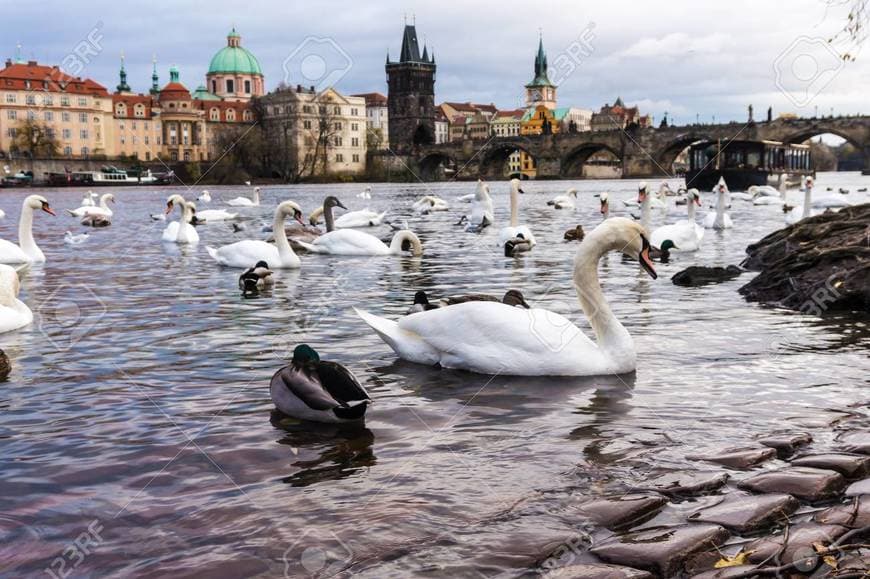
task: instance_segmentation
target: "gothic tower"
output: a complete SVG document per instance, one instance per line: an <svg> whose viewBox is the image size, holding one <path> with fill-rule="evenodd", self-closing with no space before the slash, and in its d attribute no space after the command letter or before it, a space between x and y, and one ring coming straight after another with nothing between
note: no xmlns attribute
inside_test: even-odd
<svg viewBox="0 0 870 579"><path fill-rule="evenodd" d="M535 107L539 105L543 105L549 109L556 109L556 91L557 87L551 82L548 76L548 64L546 54L543 49L542 36L540 36L538 50L534 64L534 80L525 86L526 90L526 107Z"/></svg>
<svg viewBox="0 0 870 579"><path fill-rule="evenodd" d="M394 152L407 152L417 145L435 143L435 117L434 88L436 67L434 53L430 55L425 45L421 57L415 25L405 25L400 57L397 62L391 62L388 53L385 67L388 81L388 128L390 147Z"/></svg>

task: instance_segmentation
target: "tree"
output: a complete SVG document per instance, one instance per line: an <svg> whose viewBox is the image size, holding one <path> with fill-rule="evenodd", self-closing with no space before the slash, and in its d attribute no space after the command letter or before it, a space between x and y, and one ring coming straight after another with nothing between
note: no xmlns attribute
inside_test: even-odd
<svg viewBox="0 0 870 579"><path fill-rule="evenodd" d="M821 141L811 141L810 144L814 166L817 171L836 171L838 163L836 156L830 147Z"/></svg>
<svg viewBox="0 0 870 579"><path fill-rule="evenodd" d="M264 174L266 164L266 151L267 147L259 122L252 124L234 124L225 126L216 132L215 136L216 154L220 157L214 168L214 178L220 182L238 182L250 177Z"/></svg>
<svg viewBox="0 0 870 579"><path fill-rule="evenodd" d="M50 158L57 155L60 148L59 143L54 133L53 129L40 122L33 119L26 119L20 126L16 128L16 133L11 146L11 151L16 152L25 153L32 158Z"/></svg>
<svg viewBox="0 0 870 579"><path fill-rule="evenodd" d="M854 61L857 57L850 50L857 51L867 38L868 34L868 20L870 20L870 12L868 12L868 0L824 0L829 7L835 8L848 5L848 11L845 24L834 36L829 39L829 43L847 43L846 50L841 52L841 57L847 61Z"/></svg>
<svg viewBox="0 0 870 579"><path fill-rule="evenodd" d="M329 173L329 154L331 147L335 145L341 131L335 110L336 106L335 102L327 92L314 102L317 109L316 119L312 119L311 128L307 130L307 139L309 143L313 142L314 150L310 153L311 157L312 176L318 175L324 177Z"/></svg>

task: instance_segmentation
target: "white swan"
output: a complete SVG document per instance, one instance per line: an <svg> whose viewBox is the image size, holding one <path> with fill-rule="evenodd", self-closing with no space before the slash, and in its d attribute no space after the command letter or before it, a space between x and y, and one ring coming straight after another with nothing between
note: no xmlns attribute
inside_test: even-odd
<svg viewBox="0 0 870 579"><path fill-rule="evenodd" d="M242 197L241 196L227 201L227 204L231 206L260 206L260 187L255 187L252 194L252 198Z"/></svg>
<svg viewBox="0 0 870 579"><path fill-rule="evenodd" d="M608 219L610 215L609 194L608 192L604 192L599 195L600 203L600 212L604 220Z"/></svg>
<svg viewBox="0 0 870 579"><path fill-rule="evenodd" d="M275 209L273 225L274 245L258 240L244 240L217 248L206 247L208 253L216 262L223 266L239 268L248 268L260 261L265 261L270 269L295 269L301 267L301 261L292 248L287 238L284 223L286 217L290 216L301 223L302 215L301 206L290 200L280 203Z"/></svg>
<svg viewBox="0 0 870 579"><path fill-rule="evenodd" d="M520 186L520 180L515 178L510 180L510 225L502 228L499 232L499 237L498 246L504 246L507 241L515 239L521 234L525 242L529 244L530 248L536 246L536 241L534 235L528 226L519 224L518 212L519 208L519 194L524 192Z"/></svg>
<svg viewBox="0 0 870 579"><path fill-rule="evenodd" d="M627 219L618 217L605 220L581 242L574 258L573 282L581 305L596 335L596 342L592 341L568 319L554 312L535 308L527 310L493 302L468 302L408 315L396 322L356 309L357 314L403 359L413 362L487 374L542 376L588 376L632 372L636 367L636 350L630 334L612 313L599 284L598 263L602 256L611 251L619 251L634 259L655 279L656 273L649 256L650 245L641 226Z"/></svg>
<svg viewBox="0 0 870 579"><path fill-rule="evenodd" d="M205 203L210 203L212 200L210 193L208 190L203 190L199 197L196 200Z"/></svg>
<svg viewBox="0 0 870 579"><path fill-rule="evenodd" d="M479 179L477 185L477 189L472 204L472 209L471 213L467 218L468 222L466 226L466 231L480 230L494 223L494 213L492 200L489 194L489 189L488 185Z"/></svg>
<svg viewBox="0 0 870 579"><path fill-rule="evenodd" d="M357 194L357 198L367 199L367 200L372 198L371 193L372 189L371 186L366 186L363 192Z"/></svg>
<svg viewBox="0 0 870 579"><path fill-rule="evenodd" d="M0 263L7 264L32 263L46 262L45 256L35 242L32 230L34 210L39 209L52 215L56 215L45 198L39 195L31 195L23 200L21 214L19 220L19 245L0 239Z"/></svg>
<svg viewBox="0 0 870 579"><path fill-rule="evenodd" d="M471 203L475 198L476 193L469 193L471 194L467 194L460 196L456 198L457 202L467 203Z"/></svg>
<svg viewBox="0 0 870 579"><path fill-rule="evenodd" d="M725 210L726 206L726 187L721 181L717 188L717 200L714 212L707 213L704 220L704 227L708 229L716 229L718 230L732 228L733 223L729 215Z"/></svg>
<svg viewBox="0 0 870 579"><path fill-rule="evenodd" d="M576 188L569 188L565 194L556 197L547 202L547 206L552 206L558 209L575 209L575 201L577 198L578 192Z"/></svg>
<svg viewBox="0 0 870 579"><path fill-rule="evenodd" d="M19 276L15 269L8 265L0 264L0 333L12 331L28 325L33 322L33 315L29 307L18 299L19 289Z"/></svg>
<svg viewBox="0 0 870 579"><path fill-rule="evenodd" d="M77 245L83 243L88 240L90 234L86 233L75 235L70 231L66 231L64 238L64 243L70 245Z"/></svg>
<svg viewBox="0 0 870 579"><path fill-rule="evenodd" d="M342 215L335 220L335 226L339 228L372 227L380 225L383 221L387 211L380 213L366 209L348 212Z"/></svg>
<svg viewBox="0 0 870 579"><path fill-rule="evenodd" d="M649 232L652 218L652 209L654 206L659 208L666 207L666 204L657 199L654 199L653 196L648 193L646 183L642 183L639 188L637 201L641 208L640 221L641 225Z"/></svg>
<svg viewBox="0 0 870 579"><path fill-rule="evenodd" d="M413 203L412 208L414 212L424 215L434 212L449 211L449 204L444 200L436 196L430 195L426 195Z"/></svg>
<svg viewBox="0 0 870 579"><path fill-rule="evenodd" d="M748 188L748 193L756 197L780 197L781 193L778 189L769 185L765 185L759 186L753 185Z"/></svg>
<svg viewBox="0 0 870 579"><path fill-rule="evenodd" d="M813 187L812 180L808 178L804 189L804 203L801 205L791 207L783 205L783 208L786 213L785 222L790 225L796 223L801 220L811 216L813 203L812 196L812 191Z"/></svg>
<svg viewBox="0 0 870 579"><path fill-rule="evenodd" d="M87 215L98 215L110 217L114 215L112 211L108 206L106 202L110 201L115 204L114 194L106 193L100 197L99 206L82 206L74 210L66 210L71 215L77 217L83 217Z"/></svg>
<svg viewBox="0 0 870 579"><path fill-rule="evenodd" d="M85 207L92 207L96 205L95 201L97 194L89 190L84 196L80 202L80 206Z"/></svg>
<svg viewBox="0 0 870 579"><path fill-rule="evenodd" d="M187 202L180 194L174 194L168 198L165 213L167 216L171 213L175 205L180 206L182 213L181 218L168 224L162 235L162 241L167 242L183 244L195 244L199 242L199 234L190 222L194 216L195 206L192 202Z"/></svg>
<svg viewBox="0 0 870 579"><path fill-rule="evenodd" d="M706 230L695 223L695 216L696 206L701 206L699 190L693 188L687 194L687 202L688 218L675 223L657 228L651 235L650 242L655 247L661 248L663 241L670 239L675 246L673 251L697 251Z"/></svg>
<svg viewBox="0 0 870 579"><path fill-rule="evenodd" d="M753 205L758 206L773 205L782 206L786 201L786 194L785 181L781 181L780 190L769 186L753 186L749 187L749 191L753 196Z"/></svg>
<svg viewBox="0 0 870 579"><path fill-rule="evenodd" d="M221 221L234 220L238 218L238 213L234 213L221 209L212 209L206 210L197 211L196 214L197 220L207 222Z"/></svg>

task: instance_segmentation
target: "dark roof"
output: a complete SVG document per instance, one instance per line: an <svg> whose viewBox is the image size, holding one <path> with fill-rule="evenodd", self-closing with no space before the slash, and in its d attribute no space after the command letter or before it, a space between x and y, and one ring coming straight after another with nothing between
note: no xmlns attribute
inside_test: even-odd
<svg viewBox="0 0 870 579"><path fill-rule="evenodd" d="M90 79L83 79L79 77L73 77L62 72L59 67L39 65L34 60L27 63L13 63L7 60L5 69L0 70L0 89L9 90L36 90L98 96L109 96L108 91L104 86Z"/></svg>
<svg viewBox="0 0 870 579"><path fill-rule="evenodd" d="M400 57L400 62L420 62L420 52L418 43L416 30L414 25L405 25L403 38Z"/></svg>
<svg viewBox="0 0 870 579"><path fill-rule="evenodd" d="M363 93L351 95L351 96L364 98L366 102L366 106L387 106L387 97L381 93L375 92L369 93Z"/></svg>

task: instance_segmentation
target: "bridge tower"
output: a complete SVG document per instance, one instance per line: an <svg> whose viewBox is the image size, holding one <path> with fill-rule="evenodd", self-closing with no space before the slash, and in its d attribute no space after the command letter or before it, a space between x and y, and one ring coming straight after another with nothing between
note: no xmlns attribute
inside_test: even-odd
<svg viewBox="0 0 870 579"><path fill-rule="evenodd" d="M405 24L402 44L399 61L391 62L388 53L385 67L388 86L388 128L390 147L394 153L409 152L417 146L435 143L435 117L434 88L436 68L434 50L430 56L425 44L421 56L415 25Z"/></svg>

